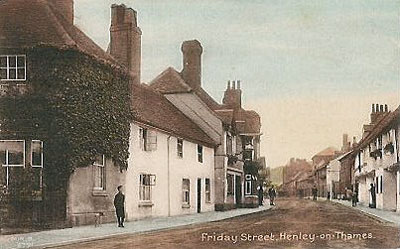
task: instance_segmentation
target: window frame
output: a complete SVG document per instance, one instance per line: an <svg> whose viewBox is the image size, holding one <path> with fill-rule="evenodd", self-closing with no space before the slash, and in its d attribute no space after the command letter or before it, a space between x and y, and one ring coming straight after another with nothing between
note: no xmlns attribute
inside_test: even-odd
<svg viewBox="0 0 400 249"><path fill-rule="evenodd" d="M246 174L245 177L245 195L251 195L252 193L252 178L251 174Z"/></svg>
<svg viewBox="0 0 400 249"><path fill-rule="evenodd" d="M44 155L43 153L44 145L43 141L39 140L32 140L31 143L31 149L30 153L31 159L30 157L31 163L31 167L34 168L43 168L44 162ZM40 151L41 159L41 165L34 165L33 162L33 143L35 142L40 142L40 146L41 152Z"/></svg>
<svg viewBox="0 0 400 249"><path fill-rule="evenodd" d="M197 145L197 160L199 163L203 163L204 161L204 156L203 158L204 153L204 149L202 145L198 144Z"/></svg>
<svg viewBox="0 0 400 249"><path fill-rule="evenodd" d="M234 187L235 183L234 177L235 179L235 175L227 173L226 179L227 185L226 183L227 189L226 187L227 192L227 196L234 196L235 191ZM228 180L231 179L231 182Z"/></svg>
<svg viewBox="0 0 400 249"><path fill-rule="evenodd" d="M102 158L102 164L98 164L95 159L92 165L94 168L94 184L93 189L96 190L105 190L106 188L106 164L105 155L103 154L101 154ZM99 170L100 174L101 184L98 184L101 186L97 186L98 181L97 176L97 170Z"/></svg>
<svg viewBox="0 0 400 249"><path fill-rule="evenodd" d="M5 150L5 164L2 164L1 166L2 170L4 167L6 170L5 175L6 173L6 179L5 186L8 188L10 185L10 168L14 168L15 167L17 168L22 167L24 170L26 167L25 161L26 159L26 141L24 140L0 140L0 144L2 142L22 142L23 144L23 163L22 165L16 164L9 164L8 149Z"/></svg>
<svg viewBox="0 0 400 249"><path fill-rule="evenodd" d="M7 63L5 67L2 67L0 64L0 70L6 70L7 75L6 79L4 79L0 78L0 82L19 81L26 81L27 71L27 64L26 55L24 54L12 54L8 55L0 55L0 61L2 57L5 57L6 59L6 63ZM22 79L18 78L18 71L19 69L23 69L24 71L24 78ZM9 59L10 57L14 57L16 61L15 62L15 67L11 67L9 64L10 60ZM18 57L23 57L24 59L24 66L18 66ZM16 78L14 79L10 79L10 70L15 70L16 74Z"/></svg>
<svg viewBox="0 0 400 249"><path fill-rule="evenodd" d="M205 178L205 202L207 203L211 203L211 182L210 178Z"/></svg>
<svg viewBox="0 0 400 249"><path fill-rule="evenodd" d="M182 181L182 205L190 205L190 179L188 178L183 178ZM187 184L187 189L184 187L186 186L185 181ZM187 196L187 201L186 199Z"/></svg>
<svg viewBox="0 0 400 249"><path fill-rule="evenodd" d="M183 158L184 156L183 150L184 146L184 140L179 138L177 138L177 154L178 158Z"/></svg>
<svg viewBox="0 0 400 249"><path fill-rule="evenodd" d="M140 173L139 176L139 202L143 203L143 202L147 203L151 203L152 201L152 186L156 185L151 183L153 178L154 183L156 178L154 174L144 173ZM145 178L146 177L148 177L148 183L146 183Z"/></svg>

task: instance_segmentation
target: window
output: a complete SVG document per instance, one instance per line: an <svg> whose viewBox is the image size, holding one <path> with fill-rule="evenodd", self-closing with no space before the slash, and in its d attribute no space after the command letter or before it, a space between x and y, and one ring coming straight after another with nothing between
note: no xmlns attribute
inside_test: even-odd
<svg viewBox="0 0 400 249"><path fill-rule="evenodd" d="M380 193L383 193L383 177L381 174L380 179Z"/></svg>
<svg viewBox="0 0 400 249"><path fill-rule="evenodd" d="M179 158L183 158L183 140L181 139L177 139L177 155Z"/></svg>
<svg viewBox="0 0 400 249"><path fill-rule="evenodd" d="M211 179L207 178L205 180L205 201L207 202L211 202L211 185L210 180Z"/></svg>
<svg viewBox="0 0 400 249"><path fill-rule="evenodd" d="M376 186L376 193L379 193L379 186L378 177L376 177L375 180L376 184L375 182Z"/></svg>
<svg viewBox="0 0 400 249"><path fill-rule="evenodd" d="M26 56L24 55L1 55L0 58L0 80L3 81L25 81L26 79Z"/></svg>
<svg viewBox="0 0 400 249"><path fill-rule="evenodd" d="M18 183L18 176L21 175L22 171L25 166L25 140L0 140L0 154L1 176L1 185L8 187L12 186L16 186Z"/></svg>
<svg viewBox="0 0 400 249"><path fill-rule="evenodd" d="M43 185L43 142L39 140L32 140L31 145L31 163L33 170L33 189L37 191L41 190L41 189Z"/></svg>
<svg viewBox="0 0 400 249"><path fill-rule="evenodd" d="M245 179L245 194L247 195L251 195L252 193L252 178L250 174L246 174Z"/></svg>
<svg viewBox="0 0 400 249"><path fill-rule="evenodd" d="M139 182L140 180L139 193L139 200L142 201L146 201L150 202L152 199L152 186L154 186L156 180L155 175L151 174L141 174L140 177Z"/></svg>
<svg viewBox="0 0 400 249"><path fill-rule="evenodd" d="M227 131L226 136L226 154L228 155L232 155L232 137Z"/></svg>
<svg viewBox="0 0 400 249"><path fill-rule="evenodd" d="M105 156L103 155L97 155L93 164L94 168L94 189L97 190L105 190Z"/></svg>
<svg viewBox="0 0 400 249"><path fill-rule="evenodd" d="M234 176L230 174L227 174L227 194L230 195L234 195Z"/></svg>
<svg viewBox="0 0 400 249"><path fill-rule="evenodd" d="M197 150L198 162L202 163L203 161L203 146L201 145L197 145Z"/></svg>
<svg viewBox="0 0 400 249"><path fill-rule="evenodd" d="M182 182L182 203L188 205L190 204L190 180L188 179L183 179Z"/></svg>
<svg viewBox="0 0 400 249"><path fill-rule="evenodd" d="M140 134L140 141L141 149L145 151L155 151L157 148L157 136L156 131L154 131L144 128L140 128L139 132Z"/></svg>

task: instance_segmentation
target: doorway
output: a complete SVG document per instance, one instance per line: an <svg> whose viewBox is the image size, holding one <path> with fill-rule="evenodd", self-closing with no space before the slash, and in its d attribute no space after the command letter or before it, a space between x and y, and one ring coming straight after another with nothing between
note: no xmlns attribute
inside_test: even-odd
<svg viewBox="0 0 400 249"><path fill-rule="evenodd" d="M242 190L241 177L237 175L235 177L235 202L237 207L240 207L242 194Z"/></svg>
<svg viewBox="0 0 400 249"><path fill-rule="evenodd" d="M200 213L201 211L201 178L198 178L197 181L197 213Z"/></svg>

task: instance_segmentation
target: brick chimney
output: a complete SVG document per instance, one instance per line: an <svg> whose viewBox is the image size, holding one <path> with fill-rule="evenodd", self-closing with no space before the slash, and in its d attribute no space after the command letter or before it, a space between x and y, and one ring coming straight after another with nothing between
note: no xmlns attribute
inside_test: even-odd
<svg viewBox="0 0 400 249"><path fill-rule="evenodd" d="M118 5L114 3L111 7L111 17L110 38L109 53L122 64L127 67L131 74L134 78L134 82L139 84L141 79L141 37L142 33L137 24L137 12L131 8L127 8L124 4Z"/></svg>
<svg viewBox="0 0 400 249"><path fill-rule="evenodd" d="M56 9L61 13L70 24L73 24L74 22L74 0L49 0L49 2L53 4Z"/></svg>
<svg viewBox="0 0 400 249"><path fill-rule="evenodd" d="M232 81L232 88L231 85L231 81L228 81L227 88L224 93L224 96L222 101L224 105L226 105L231 108L241 108L241 96L242 92L240 88L240 80L235 81Z"/></svg>
<svg viewBox="0 0 400 249"><path fill-rule="evenodd" d="M194 89L201 88L201 57L203 49L199 41L195 40L190 40L182 42L181 50L183 54L183 69L181 73L183 78L188 85Z"/></svg>

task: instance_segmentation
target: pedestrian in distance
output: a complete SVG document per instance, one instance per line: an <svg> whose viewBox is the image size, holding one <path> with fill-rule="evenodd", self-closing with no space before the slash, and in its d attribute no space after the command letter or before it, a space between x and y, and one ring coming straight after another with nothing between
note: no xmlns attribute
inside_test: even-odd
<svg viewBox="0 0 400 249"><path fill-rule="evenodd" d="M125 197L123 193L122 192L122 185L121 185L117 187L118 193L115 195L114 200L114 205L116 210L116 214L118 222L118 227L124 227L125 211L124 205L125 201Z"/></svg>
<svg viewBox="0 0 400 249"><path fill-rule="evenodd" d="M376 208L376 194L375 190L376 191L375 187L373 183L371 183L370 186L370 196L369 207L372 208Z"/></svg>
<svg viewBox="0 0 400 249"><path fill-rule="evenodd" d="M258 189L258 202L259 206L262 206L263 204L263 197L264 193L263 188L263 184L261 181Z"/></svg>
<svg viewBox="0 0 400 249"><path fill-rule="evenodd" d="M269 190L268 189L268 193L270 200L270 205L275 205L275 202L274 201L276 197L276 189L275 191L273 184Z"/></svg>
<svg viewBox="0 0 400 249"><path fill-rule="evenodd" d="M313 200L317 200L317 195L318 191L315 185L314 186L312 189Z"/></svg>

